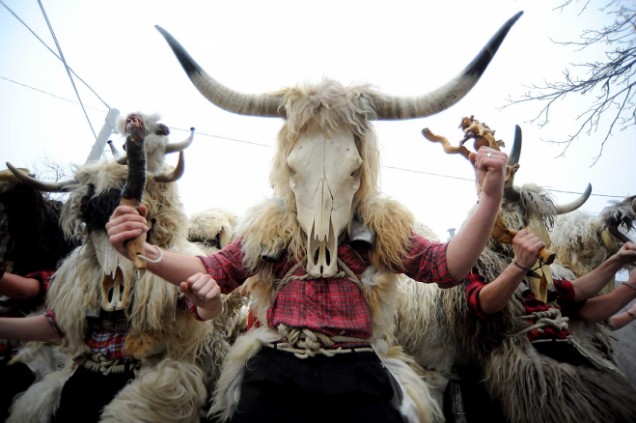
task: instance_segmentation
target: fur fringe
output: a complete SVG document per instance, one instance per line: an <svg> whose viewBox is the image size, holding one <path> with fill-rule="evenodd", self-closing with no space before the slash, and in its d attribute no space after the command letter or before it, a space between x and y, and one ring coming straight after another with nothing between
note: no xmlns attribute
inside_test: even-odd
<svg viewBox="0 0 636 423"><path fill-rule="evenodd" d="M200 423L206 396L206 389L203 383L204 376L200 368L190 363L168 359L164 359L154 365L144 364L138 375L116 395L110 403L105 406L100 418L100 423L144 423L148 422L167 423Z"/></svg>
<svg viewBox="0 0 636 423"><path fill-rule="evenodd" d="M50 423L53 415L59 406L62 388L74 371L74 367L68 366L66 368L48 374L41 380L36 382L32 385L24 392L16 396L10 409L6 423Z"/></svg>

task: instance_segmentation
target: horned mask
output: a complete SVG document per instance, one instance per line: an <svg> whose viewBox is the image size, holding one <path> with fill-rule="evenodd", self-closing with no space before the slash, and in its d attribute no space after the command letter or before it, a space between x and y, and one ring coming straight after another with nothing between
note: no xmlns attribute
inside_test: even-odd
<svg viewBox="0 0 636 423"><path fill-rule="evenodd" d="M362 159L356 147L353 135L349 132L343 132L330 136L318 132L301 138L291 152L287 160L290 171L289 185L295 196L298 222L307 236L307 273L317 277L322 276L326 277L334 275L337 270L337 251L339 235L344 231L352 219L353 211L353 199L360 186Z"/></svg>
<svg viewBox="0 0 636 423"><path fill-rule="evenodd" d="M474 87L510 29L523 12L519 12L504 24L460 74L441 87L426 94L409 97L394 96L363 87L351 90L329 81L308 89L290 88L267 94L243 94L222 85L204 71L174 37L160 27L156 27L166 40L194 85L206 99L224 110L244 115L283 118L287 121L279 135L279 149L284 149L282 160L278 159L273 173L288 174L286 179L272 178L274 189L278 191L292 190L298 223L307 238L306 253L306 272L313 277L326 277L334 275L338 269L337 256L338 239L352 223L358 201L364 201L364 196L372 194L367 185L374 185L366 170L370 167L361 151L365 146L369 120L398 120L426 117L447 109L461 99ZM290 196L284 193L290 208Z"/></svg>

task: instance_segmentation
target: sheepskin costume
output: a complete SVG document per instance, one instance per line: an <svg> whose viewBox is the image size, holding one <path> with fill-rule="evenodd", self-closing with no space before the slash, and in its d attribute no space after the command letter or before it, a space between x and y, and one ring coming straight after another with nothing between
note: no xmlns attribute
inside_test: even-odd
<svg viewBox="0 0 636 423"><path fill-rule="evenodd" d="M392 200L376 198L359 214L364 222L376 235L371 261L378 264L369 268L359 278L373 314L373 338L369 341L388 370L397 380L403 400L395 405L409 422L431 422L444 420L439 403L431 392L431 386L427 383L426 372L411 356L405 353L395 340L396 324L395 312L398 292L398 275L390 271L378 271L377 268L385 268L400 257L396 252L403 252L414 225L412 217L402 206ZM281 245L302 246L302 235L294 214L284 207L282 202L271 200L250 209L238 230L244 238L245 263L256 268L257 272L249 281L249 289L252 300L252 309L258 322L266 322L266 312L276 295L278 286L271 273L271 266L259 260L264 244L268 251ZM245 362L259 351L263 344L279 340L282 336L271 328L263 326L251 330L237 339L227 357L208 416L215 416L224 421L231 417L238 402ZM283 234L289 238L277 238L276 234Z"/></svg>
<svg viewBox="0 0 636 423"><path fill-rule="evenodd" d="M130 304L124 311L128 327L124 351L141 362L136 377L125 386L102 411L100 422L199 422L211 387L218 376L223 356L229 349L229 345L209 322L199 322L187 311L176 306L181 295L179 288L146 271L134 269L132 263L118 254L110 244L104 226L118 201L127 177L127 166L105 160L81 166L75 173L76 184L64 206L62 221L65 232L84 241L61 265L52 282L47 299L48 308L55 312L58 325L65 335L62 346L80 364L92 354L85 342L89 327L89 316L98 316L104 302L102 284L105 278L120 273L130 286ZM158 127L158 116L143 115L147 134L145 140L149 176L142 201L148 209L148 221L151 226L148 241L164 249L191 255L203 254L202 250L187 240L187 221L175 184L155 181L155 175L171 171L163 160L168 142L164 126L156 133L152 130ZM30 405L28 421L39 421L37 416L51 416L59 404L59 394L64 381L71 375L68 368L44 381L48 386L33 386L34 390L58 394L48 396L45 404Z"/></svg>
<svg viewBox="0 0 636 423"><path fill-rule="evenodd" d="M453 324L452 332L457 336L458 348L458 363L468 368L473 367L477 369L479 379L505 421L515 423L545 422L604 421L619 422L636 421L635 392L616 368L597 348L585 339L572 334L570 342L591 364L591 368L558 361L538 352L529 341L526 334L530 327L521 299L521 291L527 287L527 279L519 287L503 311L501 319L482 321L469 314L464 290L446 290L443 294L448 321ZM530 218L538 218L550 225L552 217L553 203L544 191L534 185L525 185L520 191L522 197L520 203L515 204L504 201L501 211L507 226L517 230L525 227ZM494 280L513 260L512 246L499 244L492 241L481 255L475 271L487 281ZM554 308L539 317L536 325L552 325L560 327L569 327L569 319L561 314L560 309ZM559 276L567 276L567 270L560 268L555 273ZM485 412L492 408L482 403L478 406ZM464 397L469 398L474 391L470 388Z"/></svg>

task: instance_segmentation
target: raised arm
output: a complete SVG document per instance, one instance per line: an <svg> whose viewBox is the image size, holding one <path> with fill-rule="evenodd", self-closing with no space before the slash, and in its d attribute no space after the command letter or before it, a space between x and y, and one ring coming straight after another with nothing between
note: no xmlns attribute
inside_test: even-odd
<svg viewBox="0 0 636 423"><path fill-rule="evenodd" d="M481 147L478 152L470 154L470 161L474 164L477 184L480 188L478 206L468 218L462 227L449 243L447 250L447 260L449 273L454 280L459 281L463 279L474 265L486 244L490 236L501 202L503 191L505 169L508 158L507 154L487 147Z"/></svg>
<svg viewBox="0 0 636 423"><path fill-rule="evenodd" d="M523 279L528 270L535 262L538 251L546 245L534 234L525 230L521 230L513 237L513 244L514 256L513 260L502 272L497 278L483 287L479 293L479 305L482 311L486 314L492 314L502 310L506 305Z"/></svg>

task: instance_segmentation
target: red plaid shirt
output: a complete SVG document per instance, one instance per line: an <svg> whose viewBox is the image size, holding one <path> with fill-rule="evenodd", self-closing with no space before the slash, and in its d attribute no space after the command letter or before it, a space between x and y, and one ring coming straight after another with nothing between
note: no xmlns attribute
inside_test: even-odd
<svg viewBox="0 0 636 423"><path fill-rule="evenodd" d="M372 333L372 320L371 311L363 293L355 282L345 276L311 279L299 279L307 274L301 265L293 274L292 278L279 291L267 313L267 322L270 327L277 327L280 323L292 328L308 328L331 336L340 335L368 339ZM413 235L407 254L400 269L411 278L424 282L434 282L445 288L457 285L448 274L446 259L446 244L432 243L419 235ZM244 256L239 238L220 251L208 257L200 257L208 273L217 281L223 293L229 293L243 283L250 275L242 265ZM355 249L347 243L342 243L338 250L338 256L354 274L361 275L370 264L368 251ZM273 264L273 272L275 277L282 279L296 263L295 259L285 254L281 260Z"/></svg>
<svg viewBox="0 0 636 423"><path fill-rule="evenodd" d="M526 315L530 315L535 312L546 311L555 307L561 309L564 315L570 315L584 304L574 302L575 295L572 283L566 280L554 279L553 281L556 292L556 303L552 304L547 304L536 298L530 289L526 290L521 293L521 299ZM481 290L486 284L481 276L471 273L465 280L465 287L468 306L470 312L480 320L491 320L501 318L502 311L488 315L481 310L479 303L479 294ZM567 328L559 329L550 326L546 326L541 329L536 329L532 330L527 333L528 338L531 342L540 339L565 339L570 333ZM528 322L532 324L536 323L535 319L529 318Z"/></svg>
<svg viewBox="0 0 636 423"><path fill-rule="evenodd" d="M127 360L133 358L124 351L125 340L129 329L129 325L123 311L111 312L108 318L95 317L89 318L89 332L85 342L90 350L90 355L98 354L104 357L108 360ZM178 307L190 312L194 317L200 320L196 310L196 306L185 297L179 297ZM45 316L58 335L63 339L65 335L58 325L54 310L46 310Z"/></svg>

